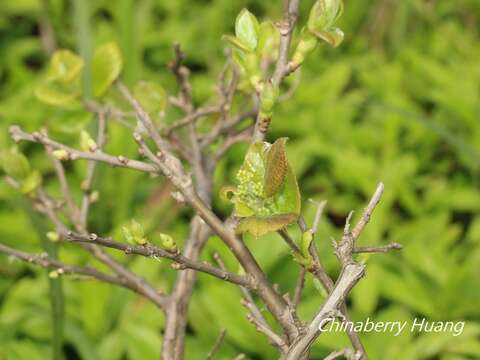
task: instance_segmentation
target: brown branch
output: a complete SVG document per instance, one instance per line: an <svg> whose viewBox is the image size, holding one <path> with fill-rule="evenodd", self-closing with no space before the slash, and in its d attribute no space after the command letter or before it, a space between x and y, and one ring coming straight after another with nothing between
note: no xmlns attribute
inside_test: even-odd
<svg viewBox="0 0 480 360"><path fill-rule="evenodd" d="M92 267L71 265L63 263L55 259L48 257L47 253L38 254L34 254L17 250L2 244L0 244L0 253L3 253L7 255L31 264L34 264L41 267L51 269L56 269L59 275L67 274L72 275L78 274L116 285L128 288L136 293L144 295L140 289L131 285L129 282L119 276L115 276L103 273Z"/></svg>
<svg viewBox="0 0 480 360"><path fill-rule="evenodd" d="M159 172L154 165L120 156L112 156L101 151L89 152L82 151L75 149L53 140L39 133L34 133L30 134L25 132L18 126L11 126L9 130L13 140L17 142L22 141L28 141L50 146L55 149L65 150L69 160L75 160L79 159L99 161L114 166L128 168L144 172L153 173Z"/></svg>
<svg viewBox="0 0 480 360"><path fill-rule="evenodd" d="M300 302L301 298L301 294L303 290L305 282L306 270L304 267L301 267L298 275L296 285L292 302L294 307L297 308L297 307Z"/></svg>
<svg viewBox="0 0 480 360"><path fill-rule="evenodd" d="M341 350L335 351L331 353L326 357L325 356L324 360L333 360L343 357L348 360L356 360L357 358L354 352L350 349L346 348Z"/></svg>
<svg viewBox="0 0 480 360"><path fill-rule="evenodd" d="M205 262L194 261L184 256L180 252L172 253L150 244L144 246L138 245L128 245L114 240L110 238L103 238L93 234L87 236L70 232L66 236L66 241L73 242L77 242L93 244L122 251L127 255L132 254L138 255L151 258L165 258L174 261L177 265L173 267L180 270L185 268L196 270L235 284L251 288L252 284L248 277L231 273L215 267Z"/></svg>

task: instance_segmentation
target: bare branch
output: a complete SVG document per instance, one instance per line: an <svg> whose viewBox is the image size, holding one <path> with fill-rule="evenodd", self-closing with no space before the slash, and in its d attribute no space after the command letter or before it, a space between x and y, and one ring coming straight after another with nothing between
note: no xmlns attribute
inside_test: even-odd
<svg viewBox="0 0 480 360"><path fill-rule="evenodd" d="M87 243L115 249L122 251L126 254L134 254L152 258L164 258L172 260L177 264L172 267L179 270L188 268L209 274L220 279L239 285L244 286L248 288L253 287L248 277L236 274L214 267L207 263L195 261L185 257L180 252L172 253L150 244L144 246L136 245L128 245L114 240L110 238L104 238L91 234L86 236L69 232L66 241Z"/></svg>
<svg viewBox="0 0 480 360"><path fill-rule="evenodd" d="M376 190L369 203L366 208L365 208L361 218L354 228L351 232L352 237L354 241L358 238L360 234L368 223L373 212L375 208L379 202L384 190L384 185L381 181L377 186Z"/></svg>
<svg viewBox="0 0 480 360"><path fill-rule="evenodd" d="M396 243L392 243L387 245L381 246L373 246L357 247L353 248L352 252L355 253L385 253L394 250L400 250L404 247L400 244Z"/></svg>
<svg viewBox="0 0 480 360"><path fill-rule="evenodd" d="M221 346L226 335L227 331L226 329L222 329L214 344L212 348L208 353L206 357L206 360L208 360L212 359L213 355L218 351Z"/></svg>

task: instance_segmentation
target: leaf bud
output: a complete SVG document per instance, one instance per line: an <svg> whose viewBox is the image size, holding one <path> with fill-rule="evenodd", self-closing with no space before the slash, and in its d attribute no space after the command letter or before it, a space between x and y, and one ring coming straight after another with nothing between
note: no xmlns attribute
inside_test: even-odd
<svg viewBox="0 0 480 360"><path fill-rule="evenodd" d="M173 253L177 253L178 252L178 248L176 243L174 239L169 235L164 233L160 233L159 235L161 242L163 248L169 252Z"/></svg>
<svg viewBox="0 0 480 360"><path fill-rule="evenodd" d="M145 237L143 226L134 219L131 219L126 225L122 226L121 230L124 237L129 243L136 245L144 245L148 242Z"/></svg>
<svg viewBox="0 0 480 360"><path fill-rule="evenodd" d="M30 165L28 159L14 147L9 150L3 151L0 155L0 163L3 170L7 175L12 177L16 179L22 179L28 176L30 172Z"/></svg>
<svg viewBox="0 0 480 360"><path fill-rule="evenodd" d="M66 161L70 159L70 153L63 149L56 149L58 150L54 150L52 153L54 157L61 161Z"/></svg>
<svg viewBox="0 0 480 360"><path fill-rule="evenodd" d="M97 149L97 145L95 141L93 140L88 132L84 130L81 131L80 140L80 146L83 151L89 151L93 152Z"/></svg>

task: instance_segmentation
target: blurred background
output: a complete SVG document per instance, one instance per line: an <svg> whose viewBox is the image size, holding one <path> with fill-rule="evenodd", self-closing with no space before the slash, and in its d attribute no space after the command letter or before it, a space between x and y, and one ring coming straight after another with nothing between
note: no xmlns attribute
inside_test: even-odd
<svg viewBox="0 0 480 360"><path fill-rule="evenodd" d="M330 247L330 237L339 237L348 211L359 213L379 181L384 181L386 191L372 221L360 239L360 245L382 244L395 241L405 245L402 252L362 257L367 263L367 277L354 289L348 302L353 319L412 321L416 316L433 321L467 321L463 335L455 337L448 333L413 333L406 331L396 338L391 334L368 333L360 334L371 359L480 359L480 45L479 40L480 4L479 0L347 0L339 26L345 31L345 41L337 50L322 44L301 69L301 82L291 99L277 106L269 138L289 136L287 151L302 188L304 214L310 222L316 209L307 199L328 200L328 207L316 240L329 273L335 277L340 269ZM215 80L225 61L223 33L232 33L235 16L245 6L260 18L281 19L282 1L170 0L2 0L0 6L0 148L11 147L7 129L10 124L19 124L31 132L46 124L55 138L77 146L79 130L90 125L90 117L84 113L60 111L38 102L32 92L44 73L51 52L56 48L70 48L84 53L96 45L115 40L122 50L124 61L123 80L130 86L141 80L155 80L171 93L175 91L174 77L165 70L173 55L172 42L179 41L187 55L197 104L215 96ZM159 359L163 315L153 306L129 292L92 281L63 278L65 359L138 360ZM47 272L0 257L0 359L51 359L52 320ZM170 200L171 185L132 171L103 167L95 183L101 194L90 219L90 230L105 235L119 235L119 227L134 216L151 232L164 231L180 240L185 237L191 212ZM186 359L204 359L221 329L227 328L227 337L215 359L230 359L242 352L250 359L276 359L276 353L246 319L238 288L200 274L189 313ZM33 221L25 201L4 183L0 184L0 242L25 250L42 252L41 239L50 225ZM298 270L286 246L277 235L246 240L268 275L285 291L293 290ZM160 288L169 289L175 274L166 262L124 257L115 253L133 269ZM216 188L231 184L247 147L239 144L229 152L216 173ZM21 148L42 173L49 191L59 190L50 164L39 146L22 143ZM110 126L108 152L136 155L136 146L120 126ZM324 295L309 276L300 310L301 319L309 319L318 308ZM349 345L344 334L324 334L315 344L311 358L320 359L333 349ZM85 263L91 260L75 246L66 246L59 254L66 262ZM69 179L80 196L79 185L86 168L84 162L69 164ZM203 255L209 261L214 250L222 253L228 263L234 264L220 240L212 237ZM300 24L304 23L313 1L303 0ZM216 210L226 216L231 210L228 205L216 199Z"/></svg>

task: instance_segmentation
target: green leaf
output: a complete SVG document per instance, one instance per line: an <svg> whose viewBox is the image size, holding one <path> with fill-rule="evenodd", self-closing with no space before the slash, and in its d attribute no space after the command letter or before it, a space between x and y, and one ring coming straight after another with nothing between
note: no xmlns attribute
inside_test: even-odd
<svg viewBox="0 0 480 360"><path fill-rule="evenodd" d="M331 29L324 31L319 32L313 31L312 32L314 35L328 43L332 46L334 47L338 47L342 42L344 38L344 34L342 30L336 27Z"/></svg>
<svg viewBox="0 0 480 360"><path fill-rule="evenodd" d="M80 94L80 87L72 84L66 84L58 82L48 81L50 82L45 82L36 87L34 91L34 95L41 101L47 104L55 106L63 106L72 103Z"/></svg>
<svg viewBox="0 0 480 360"><path fill-rule="evenodd" d="M242 218L236 228L236 232L239 233L249 232L256 237L264 235L270 232L274 232L279 230L296 221L298 214L281 214L279 215L274 215L262 217L254 216L250 217Z"/></svg>
<svg viewBox="0 0 480 360"><path fill-rule="evenodd" d="M272 21L265 21L260 24L259 28L258 43L256 50L262 57L266 57L275 58L278 48L280 40L280 34L277 28Z"/></svg>
<svg viewBox="0 0 480 360"><path fill-rule="evenodd" d="M163 87L153 82L147 81L141 81L137 83L134 89L134 94L144 109L149 113L153 115L156 115L165 111L167 104L167 96L166 92Z"/></svg>
<svg viewBox="0 0 480 360"><path fill-rule="evenodd" d="M103 95L112 84L116 80L120 73L122 68L122 58L121 53L118 47L113 41L102 45L96 48L92 60L92 81L93 93L95 97L99 97Z"/></svg>
<svg viewBox="0 0 480 360"><path fill-rule="evenodd" d="M28 194L35 190L37 187L41 185L42 181L42 177L39 171L33 171L22 181L21 185L20 190L22 194Z"/></svg>
<svg viewBox="0 0 480 360"><path fill-rule="evenodd" d="M300 211L300 194L296 180L286 158L284 147L286 139L279 139L274 145L264 142L252 144L247 152L244 162L237 173L238 187L234 188L230 187L225 190L225 195L233 194L230 200L235 206L234 216L241 218L237 231L242 232L248 231L257 236L280 229L295 221ZM265 185L267 176L272 184Z"/></svg>
<svg viewBox="0 0 480 360"><path fill-rule="evenodd" d="M307 26L310 31L323 31L327 29L332 27L336 21L343 11L343 0L317 0L310 12L308 21Z"/></svg>
<svg viewBox="0 0 480 360"><path fill-rule="evenodd" d="M272 145L267 155L264 184L264 193L265 197L269 197L275 194L281 188L284 183L285 178L287 173L288 165L285 150L285 145L288 138L280 138Z"/></svg>
<svg viewBox="0 0 480 360"><path fill-rule="evenodd" d="M255 16L246 9L243 9L237 17L235 25L235 33L238 39L240 39L252 52L256 49L258 42L259 24Z"/></svg>
<svg viewBox="0 0 480 360"><path fill-rule="evenodd" d="M76 54L68 50L63 49L55 51L50 61L50 66L48 74L48 79L54 81L59 81L64 83L68 83L78 78L84 65L83 60Z"/></svg>
<svg viewBox="0 0 480 360"><path fill-rule="evenodd" d="M248 45L238 38L234 36L228 35L224 35L223 34L222 39L226 41L235 48L244 52L250 52L252 51Z"/></svg>
<svg viewBox="0 0 480 360"><path fill-rule="evenodd" d="M9 150L5 150L0 153L0 163L3 170L7 175L12 177L16 179L22 179L26 177L30 172L30 165L28 159L14 147Z"/></svg>

